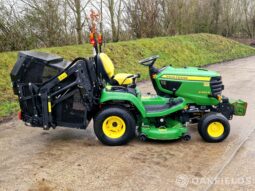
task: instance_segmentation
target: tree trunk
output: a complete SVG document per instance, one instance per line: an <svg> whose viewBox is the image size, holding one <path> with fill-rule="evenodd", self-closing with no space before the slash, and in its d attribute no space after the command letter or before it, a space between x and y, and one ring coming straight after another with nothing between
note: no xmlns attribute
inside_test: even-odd
<svg viewBox="0 0 255 191"><path fill-rule="evenodd" d="M76 17L76 28L78 39L78 44L82 44L82 28L81 13L81 1L79 0L75 0Z"/></svg>
<svg viewBox="0 0 255 191"><path fill-rule="evenodd" d="M117 42L118 40L117 35L117 31L114 18L115 18L114 8L115 4L114 0L108 0L108 5L110 16L111 23L112 35L112 40L113 42Z"/></svg>
<svg viewBox="0 0 255 191"><path fill-rule="evenodd" d="M103 0L100 0L100 33L103 34Z"/></svg>

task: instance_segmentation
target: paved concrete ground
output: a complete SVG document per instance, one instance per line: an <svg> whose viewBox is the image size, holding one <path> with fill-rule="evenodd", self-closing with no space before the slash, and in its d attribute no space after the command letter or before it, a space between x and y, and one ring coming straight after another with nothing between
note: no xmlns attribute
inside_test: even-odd
<svg viewBox="0 0 255 191"><path fill-rule="evenodd" d="M48 131L24 126L21 121L13 120L0 126L0 190L38 190L42 191L63 190L169 190L255 190L255 154L254 125L255 107L254 103L255 91L254 87L255 81L254 77L255 71L255 56L222 64L213 65L208 68L221 72L226 89L223 94L236 99L240 98L249 101L248 113L245 117L236 117L231 122L231 134L224 142L216 144L204 143L198 134L196 127L191 127L192 140L188 142L179 141L171 142L141 142L136 139L126 146L118 147L109 147L101 145L94 135L91 124L86 131L64 128ZM147 82L139 85L144 93L152 90L151 83Z"/></svg>

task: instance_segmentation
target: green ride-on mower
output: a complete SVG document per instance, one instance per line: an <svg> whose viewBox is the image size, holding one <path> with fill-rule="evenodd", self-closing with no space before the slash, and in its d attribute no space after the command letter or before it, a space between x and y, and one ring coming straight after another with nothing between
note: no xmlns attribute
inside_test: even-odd
<svg viewBox="0 0 255 191"><path fill-rule="evenodd" d="M244 116L246 112L247 103L241 100L232 100L222 95L224 87L219 73L205 69L192 67L176 68L169 66L159 69L154 66L158 56L153 56L140 62L143 66L148 68L152 84L157 94L142 96L136 82L140 74L115 74L113 63L105 53L101 53L96 41L93 41L96 55L88 59L78 58L71 62L64 61L61 57L47 54L27 51L19 53L18 60L11 73L14 93L18 96L21 110L19 117L28 125L35 127L41 127L46 130L60 126L75 128L86 129L90 121L94 119L94 131L98 139L104 144L113 146L127 144L136 134L143 140L149 139L158 140L174 140L182 138L187 141L191 138L187 127L189 123L198 123L198 132L206 142L221 142L230 134L230 125L228 120L232 119L233 115Z"/></svg>

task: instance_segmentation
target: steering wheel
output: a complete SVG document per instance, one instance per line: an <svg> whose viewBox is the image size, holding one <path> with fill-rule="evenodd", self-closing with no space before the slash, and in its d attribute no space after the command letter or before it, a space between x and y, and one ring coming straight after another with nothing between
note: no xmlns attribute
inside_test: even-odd
<svg viewBox="0 0 255 191"><path fill-rule="evenodd" d="M154 55L156 56L152 56L148 58L144 59L138 62L141 64L145 66L149 66L149 67L153 66L156 61L159 57L159 55Z"/></svg>

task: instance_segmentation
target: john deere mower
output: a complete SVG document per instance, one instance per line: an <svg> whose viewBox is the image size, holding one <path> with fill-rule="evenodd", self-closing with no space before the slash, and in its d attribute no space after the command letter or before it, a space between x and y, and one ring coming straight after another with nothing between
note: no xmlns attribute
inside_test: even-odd
<svg viewBox="0 0 255 191"><path fill-rule="evenodd" d="M156 94L143 96L135 83L141 74L116 73L112 61L105 53L101 53L101 42L98 49L97 40L93 37L93 43L96 55L88 59L78 58L71 62L65 61L60 57L53 55L28 51L20 52L16 63L11 73L14 93L18 96L21 110L19 117L28 125L35 127L41 127L46 130L60 126L73 128L86 129L90 121L94 119L94 131L98 139L104 144L113 146L126 144L137 135L142 140L150 139L157 140L172 140L179 139L190 140L188 124L197 123L198 132L206 142L221 142L230 134L230 121L234 115L245 116L247 103L241 100L232 100L222 95L224 88L220 74L216 72L205 69L192 67L176 68L169 66L160 69L154 66L159 56L153 56L138 62L148 69L150 78Z"/></svg>

